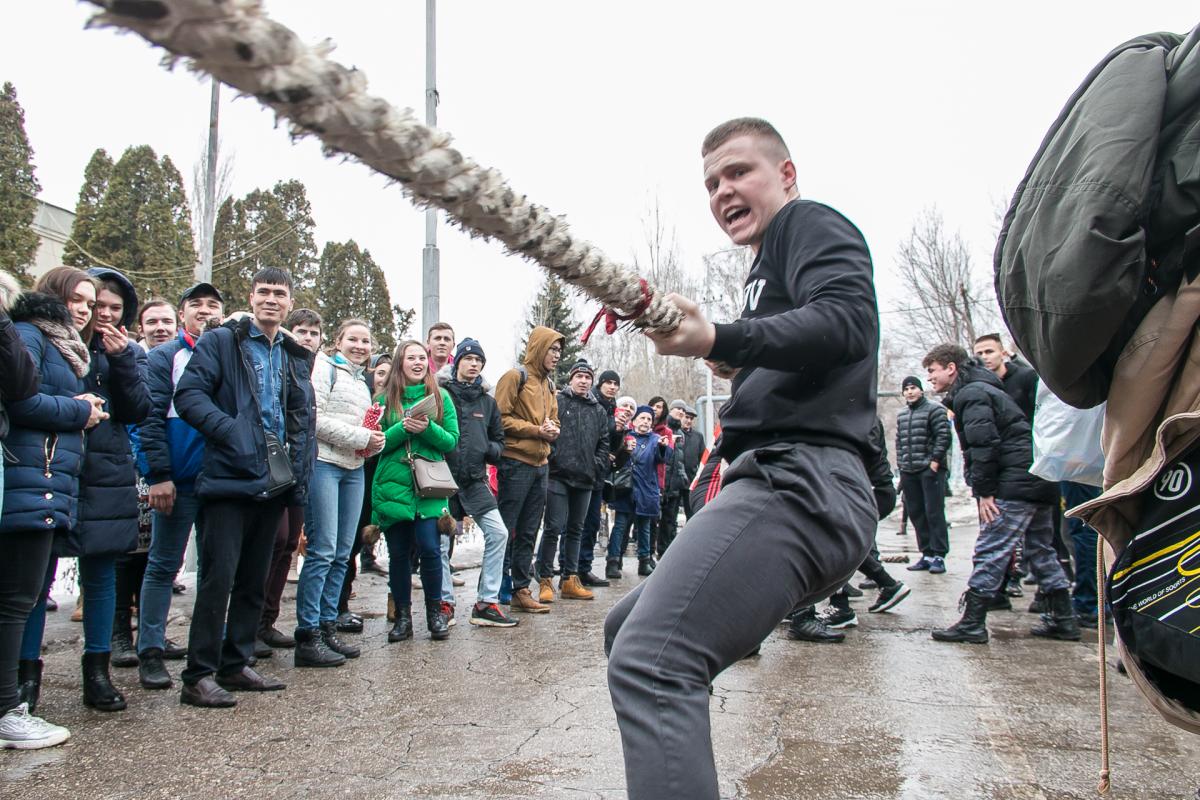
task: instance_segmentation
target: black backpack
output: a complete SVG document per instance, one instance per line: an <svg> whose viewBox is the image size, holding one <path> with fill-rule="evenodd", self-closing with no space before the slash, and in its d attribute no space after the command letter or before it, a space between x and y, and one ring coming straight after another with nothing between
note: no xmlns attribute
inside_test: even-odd
<svg viewBox="0 0 1200 800"><path fill-rule="evenodd" d="M1016 192L1004 219L994 256L995 284L1003 315L1016 343L1054 394L1073 406L1086 409L1105 401L1116 361L1134 331L1158 298L1177 289L1184 274L1193 279L1200 270L1200 55L1200 27L1185 37L1163 32L1139 37L1117 47L1084 79L1046 135Z"/></svg>
<svg viewBox="0 0 1200 800"><path fill-rule="evenodd" d="M1117 558L1108 577L1107 588L1114 620L1127 651L1137 658L1142 672L1162 694L1200 713L1200 446L1163 469L1146 495L1134 535Z"/></svg>

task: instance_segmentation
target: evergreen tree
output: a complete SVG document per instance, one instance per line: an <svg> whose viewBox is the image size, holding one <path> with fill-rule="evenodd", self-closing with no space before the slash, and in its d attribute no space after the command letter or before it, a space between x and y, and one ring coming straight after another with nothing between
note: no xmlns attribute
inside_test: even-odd
<svg viewBox="0 0 1200 800"><path fill-rule="evenodd" d="M376 351L391 352L398 338L408 326L415 312L403 310L392 304L384 273L367 250L361 249L353 239L344 243L328 242L322 252L316 279L321 288L316 308L330 330L346 318L357 317L366 320L370 325Z"/></svg>
<svg viewBox="0 0 1200 800"><path fill-rule="evenodd" d="M83 185L80 189L71 236L64 251L64 264L85 268L93 263L83 251L91 251L91 239L96 215L105 192L114 166L111 158L103 148L95 150L85 169Z"/></svg>
<svg viewBox="0 0 1200 800"><path fill-rule="evenodd" d="M239 200L227 199L217 213L213 265L214 282L228 292L234 306L246 302L254 273L268 266L286 269L293 277L293 294L297 307L316 307L318 256L314 235L315 225L304 184L296 179L278 183L269 191L258 189Z"/></svg>
<svg viewBox="0 0 1200 800"><path fill-rule="evenodd" d="M525 355L525 344L528 340L528 334L535 327L540 325L553 329L564 336L560 361L556 373L552 378L558 386L566 385L570 367L580 358L582 346L579 340L583 325L576 318L570 303L570 298L562 282L551 274L547 274L544 284L530 309L526 319L526 337L523 342L519 362L523 363Z"/></svg>
<svg viewBox="0 0 1200 800"><path fill-rule="evenodd" d="M135 284L143 297L158 295L175 298L192 282L196 259L190 222L190 212L179 173L169 158L159 159L149 145L129 147L113 167L102 198L96 210L86 242L78 243L99 262L110 265L126 273Z"/></svg>
<svg viewBox="0 0 1200 800"><path fill-rule="evenodd" d="M15 89L11 83L6 82L0 92L0 268L21 279L28 280L26 269L34 260L39 242L37 234L33 231L32 224L37 208L36 197L40 190L33 163L33 152L24 129L24 112L18 102Z"/></svg>

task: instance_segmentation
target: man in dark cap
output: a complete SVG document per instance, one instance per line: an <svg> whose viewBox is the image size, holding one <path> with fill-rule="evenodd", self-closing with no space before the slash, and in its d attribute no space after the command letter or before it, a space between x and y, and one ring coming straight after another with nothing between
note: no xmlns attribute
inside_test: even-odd
<svg viewBox="0 0 1200 800"><path fill-rule="evenodd" d="M919 378L909 375L902 380L902 393L907 405L897 416L896 450L897 464L900 471L900 487L908 517L913 523L922 557L907 568L911 571L927 570L934 574L944 573L949 544L944 505L944 483L939 471L945 463L950 443L950 427L945 407L926 398Z"/></svg>
<svg viewBox="0 0 1200 800"><path fill-rule="evenodd" d="M570 367L567 385L558 394L558 408L561 431L550 456L549 484L542 537L538 548L537 569L540 603L550 603L555 599L552 581L554 559L560 538L562 542L562 571L559 586L560 599L593 599L593 593L583 586L578 575L583 525L595 485L609 468L609 416L591 392L594 372L588 361L582 359Z"/></svg>

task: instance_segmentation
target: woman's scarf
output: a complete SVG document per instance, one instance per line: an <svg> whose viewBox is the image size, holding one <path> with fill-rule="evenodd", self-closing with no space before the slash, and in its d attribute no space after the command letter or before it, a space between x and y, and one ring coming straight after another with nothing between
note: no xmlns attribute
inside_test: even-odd
<svg viewBox="0 0 1200 800"><path fill-rule="evenodd" d="M72 327L40 317L33 317L27 321L38 328L49 340L67 362L77 377L82 378L87 375L90 367L90 353L88 348L82 341L77 331Z"/></svg>

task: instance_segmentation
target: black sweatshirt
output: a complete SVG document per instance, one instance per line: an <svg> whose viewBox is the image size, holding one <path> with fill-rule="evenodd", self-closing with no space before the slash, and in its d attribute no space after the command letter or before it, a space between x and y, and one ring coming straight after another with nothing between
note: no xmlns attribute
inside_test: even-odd
<svg viewBox="0 0 1200 800"><path fill-rule="evenodd" d="M785 205L769 223L759 252L746 279L742 317L733 323L716 325L716 339L709 358L742 368L733 382L733 394L720 413L723 435L722 456L730 462L742 452L780 441L839 447L864 455L876 415L876 379L879 332L872 263L866 243L856 227L831 207L798 198Z"/></svg>

